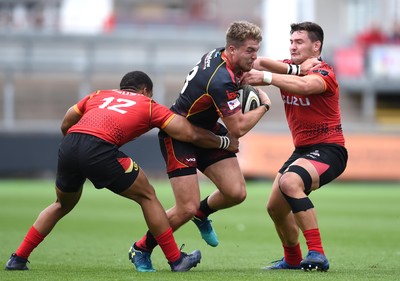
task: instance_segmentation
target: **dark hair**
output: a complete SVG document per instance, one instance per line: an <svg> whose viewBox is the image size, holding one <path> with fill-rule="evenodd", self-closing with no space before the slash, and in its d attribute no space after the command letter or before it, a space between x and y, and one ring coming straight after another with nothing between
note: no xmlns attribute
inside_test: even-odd
<svg viewBox="0 0 400 281"><path fill-rule="evenodd" d="M257 41L260 42L262 41L262 32L260 28L256 25L252 23L245 21L236 21L232 23L231 24L226 33L226 46L231 45L238 46L242 44L246 39L252 39Z"/></svg>
<svg viewBox="0 0 400 281"><path fill-rule="evenodd" d="M146 88L150 91L152 91L153 87L153 83L150 77L145 73L141 71L131 71L123 76L120 83L120 89L123 90L129 90L129 89L137 91Z"/></svg>
<svg viewBox="0 0 400 281"><path fill-rule="evenodd" d="M324 37L324 33L322 28L318 24L311 22L303 22L301 23L292 23L291 25L291 29L290 34L292 35L294 32L299 31L307 31L309 39L313 42L317 41L321 41L320 52L322 52L322 49Z"/></svg>

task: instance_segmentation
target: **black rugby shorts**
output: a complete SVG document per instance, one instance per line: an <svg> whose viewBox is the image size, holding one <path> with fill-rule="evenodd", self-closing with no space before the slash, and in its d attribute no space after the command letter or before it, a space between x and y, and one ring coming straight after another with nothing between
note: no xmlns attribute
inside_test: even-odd
<svg viewBox="0 0 400 281"><path fill-rule="evenodd" d="M203 172L208 166L227 158L236 157L236 154L222 149L206 149L198 147L190 143L178 141L172 138L164 132L160 130L158 135L161 152L164 158L166 164L167 172L169 178L194 174L197 174L197 169Z"/></svg>
<svg viewBox="0 0 400 281"><path fill-rule="evenodd" d="M64 192L77 192L82 186L86 179L89 179L97 189L106 188L116 193L120 193L130 187L138 175L139 171L138 165L129 157L119 150L118 146L91 135L78 133L72 133L65 136L60 145L58 155L58 163L56 181L56 186Z"/></svg>
<svg viewBox="0 0 400 281"><path fill-rule="evenodd" d="M346 167L348 159L348 154L346 148L340 145L334 144L318 144L313 146L303 147L297 147L287 161L282 166L278 172L282 174L288 167L291 164L296 160L300 158L304 158L310 160L322 163L328 165L328 169L321 174L320 175L320 187L330 182L342 174Z"/></svg>

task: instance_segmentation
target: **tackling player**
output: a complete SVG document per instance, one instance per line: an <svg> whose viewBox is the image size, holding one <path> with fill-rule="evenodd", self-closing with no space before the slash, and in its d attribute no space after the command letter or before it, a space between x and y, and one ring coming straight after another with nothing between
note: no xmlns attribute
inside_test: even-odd
<svg viewBox="0 0 400 281"><path fill-rule="evenodd" d="M119 195L135 201L140 205L148 227L162 250L170 265L172 271L186 271L198 264L201 258L201 253L197 250L189 254L180 251L177 246L165 212L146 176L135 161L121 151L119 147L145 133L155 127L160 128L175 138L185 142L191 142L205 148L222 148L231 153L238 151L238 141L235 137L218 136L207 130L192 126L185 118L174 113L164 106L158 104L151 99L153 86L151 79L144 72L134 71L126 74L122 79L120 85L120 90L101 90L88 95L68 110L62 122L61 129L64 136L59 148L56 182L56 192L57 200L41 212L19 247L11 256L6 265L6 270L27 270L28 258L33 250L38 246L51 231L58 221L72 210L80 199L85 180L89 179L97 189L106 188Z"/></svg>
<svg viewBox="0 0 400 281"><path fill-rule="evenodd" d="M255 85L273 85L280 88L287 120L292 136L295 148L292 154L280 169L275 179L267 205L268 212L273 221L284 250L284 258L265 269L299 269L310 270L314 269L325 271L329 270L329 263L324 253L314 205L308 196L311 192L330 182L339 176L345 170L348 158L341 123L341 116L339 102L339 90L338 83L332 68L320 58L322 50L324 35L322 28L317 23L307 22L291 25L290 51L291 59L280 62L265 58L259 58L255 64L255 69L244 76L243 83ZM303 259L299 241L299 227L305 238L309 253ZM298 66L306 62L310 69L303 75L304 71ZM312 68L309 67L313 60L319 59L320 63Z"/></svg>

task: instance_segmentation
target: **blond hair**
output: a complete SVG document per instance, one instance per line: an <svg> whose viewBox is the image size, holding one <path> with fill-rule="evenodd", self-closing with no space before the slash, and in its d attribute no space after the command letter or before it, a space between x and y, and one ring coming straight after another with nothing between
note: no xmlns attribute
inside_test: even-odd
<svg viewBox="0 0 400 281"><path fill-rule="evenodd" d="M252 23L245 21L236 21L232 23L231 24L226 33L226 47L230 45L239 46L245 41L245 40L250 39L260 42L262 41L262 32L260 27Z"/></svg>

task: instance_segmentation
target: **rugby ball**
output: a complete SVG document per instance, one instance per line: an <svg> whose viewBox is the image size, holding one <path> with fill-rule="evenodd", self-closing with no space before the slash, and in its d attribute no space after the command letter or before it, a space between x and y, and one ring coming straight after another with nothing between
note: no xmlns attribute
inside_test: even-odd
<svg viewBox="0 0 400 281"><path fill-rule="evenodd" d="M242 106L242 112L244 113L254 109L260 106L261 102L256 88L250 85L244 85L239 88L238 93L238 99L240 102Z"/></svg>

